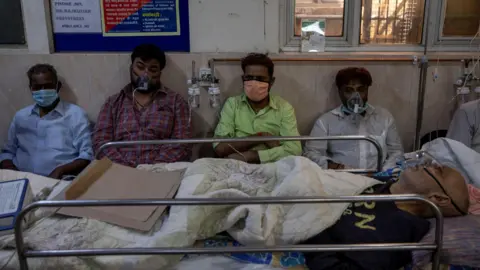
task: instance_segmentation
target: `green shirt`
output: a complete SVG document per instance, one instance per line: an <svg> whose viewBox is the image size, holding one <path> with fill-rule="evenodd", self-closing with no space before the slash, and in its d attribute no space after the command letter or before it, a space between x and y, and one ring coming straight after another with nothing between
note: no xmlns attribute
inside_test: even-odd
<svg viewBox="0 0 480 270"><path fill-rule="evenodd" d="M286 101L278 96L270 95L270 104L257 113L252 109L245 95L242 95L228 98L224 105L221 113L220 120L215 130L215 137L239 138L254 135L260 132L266 132L276 136L299 136L295 114L293 107ZM274 162L289 155L301 155L302 151L300 142L296 141L280 141L281 146L269 149L263 144L251 149L252 150L257 150L261 163L265 163Z"/></svg>

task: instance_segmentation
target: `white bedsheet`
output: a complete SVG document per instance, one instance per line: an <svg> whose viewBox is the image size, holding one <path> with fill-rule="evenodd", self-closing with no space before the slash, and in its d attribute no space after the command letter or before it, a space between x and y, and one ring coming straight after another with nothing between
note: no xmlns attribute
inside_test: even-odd
<svg viewBox="0 0 480 270"><path fill-rule="evenodd" d="M27 247L34 249L74 249L97 248L142 247L189 247L197 240L207 238L226 230L241 243L274 245L299 242L317 234L334 223L340 216L348 204L303 205L197 206L179 206L171 207L169 216L163 223L159 222L152 232L146 234L140 233L91 219L64 218L56 216L42 219L24 234ZM289 157L275 163L264 165L249 165L240 161L212 159L203 159L190 164L178 164L143 166L141 168L155 171L176 169L183 166L188 167L176 198L207 197L224 198L266 196L327 196L354 195L379 182L372 179L352 174L321 170L318 166L306 158L298 157ZM162 269L179 261L180 256L108 256L110 257L29 259L30 269ZM3 240L3 247L14 246L12 238ZM15 260L10 263L12 269L16 269ZM32 183L39 176L30 175Z"/></svg>

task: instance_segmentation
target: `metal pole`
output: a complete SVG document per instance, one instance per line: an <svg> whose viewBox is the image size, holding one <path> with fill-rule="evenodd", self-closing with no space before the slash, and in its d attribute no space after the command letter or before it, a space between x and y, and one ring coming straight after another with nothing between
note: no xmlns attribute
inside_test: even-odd
<svg viewBox="0 0 480 270"><path fill-rule="evenodd" d="M439 252L442 246L443 226L443 217L439 208L432 202L419 195L361 195L359 196L321 197L264 197L228 199L212 198L179 199L143 200L92 200L58 201L40 201L29 205L20 212L15 221L15 240L20 269L28 270L27 257L83 256L120 255L171 254L205 254L233 252L257 252L280 251L302 251L307 252L330 251L388 250L427 249L435 250L433 261L433 269L438 269L439 263ZM202 252L195 248L185 249L160 248L122 249L92 249L88 250L26 251L24 243L22 225L24 217L31 211L41 207L53 208L66 207L122 206L149 206L172 205L244 205L267 204L299 204L364 202L364 201L420 201L428 204L434 211L437 223L434 245L413 243L405 243L395 244L389 243L381 244L331 245L293 246L254 248L247 247L234 251L227 249L206 249Z"/></svg>
<svg viewBox="0 0 480 270"><path fill-rule="evenodd" d="M30 257L46 257L99 256L132 255L173 255L194 254L198 255L203 254L247 253L276 252L301 252L306 253L332 251L347 251L351 252L362 251L394 251L417 250L433 250L437 246L433 244L420 244L400 243L398 244L370 244L316 245L294 245L263 247L233 247L211 248L120 248L116 249L112 248L108 249L103 248L95 249L73 250L62 250L28 251L25 253Z"/></svg>
<svg viewBox="0 0 480 270"><path fill-rule="evenodd" d="M216 143L248 142L254 142L285 141L326 141L331 140L336 141L347 140L362 140L367 141L373 144L377 151L377 170L345 170L343 171L356 172L374 172L382 170L383 160L383 150L379 142L374 138L370 136L353 135L351 136L332 136L322 137L300 136L285 136L255 137L233 138L209 138L187 139L178 139L156 140L134 141L124 141L108 142L101 146L96 154L96 158L98 159L102 152L106 149L111 147L115 148L142 145L152 145L175 144L193 144Z"/></svg>
<svg viewBox="0 0 480 270"><path fill-rule="evenodd" d="M419 86L417 106L417 115L416 128L415 137L414 150L418 150L421 148L420 141L421 131L423 122L424 102L426 90L427 73L428 69L428 63L426 59L423 59L421 64L420 65L420 71Z"/></svg>
<svg viewBox="0 0 480 270"><path fill-rule="evenodd" d="M424 103L425 99L428 68L428 60L427 56L429 43L430 33L430 10L431 4L430 0L426 0L424 10L426 10L425 15L425 31L423 43L424 43L424 48L423 55L420 66L419 84L419 88L417 102L417 116L415 137L414 150L417 150L421 148L420 142L421 130L423 122Z"/></svg>

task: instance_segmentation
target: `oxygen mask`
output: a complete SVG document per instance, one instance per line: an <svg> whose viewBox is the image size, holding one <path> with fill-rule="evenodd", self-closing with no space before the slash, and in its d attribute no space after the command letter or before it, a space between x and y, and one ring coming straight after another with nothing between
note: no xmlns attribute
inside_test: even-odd
<svg viewBox="0 0 480 270"><path fill-rule="evenodd" d="M414 152L405 154L404 156L404 160L400 161L400 164L403 170L411 168L427 167L435 164L439 165L439 163L432 155L425 151L422 150Z"/></svg>
<svg viewBox="0 0 480 270"><path fill-rule="evenodd" d="M366 111L366 105L362 98L358 92L354 92L347 101L346 104L346 106L349 112L357 114L360 114Z"/></svg>

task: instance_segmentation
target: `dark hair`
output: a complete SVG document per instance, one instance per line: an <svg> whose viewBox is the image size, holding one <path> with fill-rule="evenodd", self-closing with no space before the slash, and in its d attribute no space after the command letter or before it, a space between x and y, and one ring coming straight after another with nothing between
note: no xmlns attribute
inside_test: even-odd
<svg viewBox="0 0 480 270"><path fill-rule="evenodd" d="M37 74L50 73L51 73L55 83L59 82L58 81L58 77L57 72L53 66L49 64L37 64L33 66L27 71L27 75L29 80L29 85L31 85L33 75Z"/></svg>
<svg viewBox="0 0 480 270"><path fill-rule="evenodd" d="M250 53L245 57L241 60L241 64L243 72L245 72L246 67L249 66L258 65L266 67L268 70L269 75L272 79L274 71L274 66L273 61L266 55L268 54L254 53Z"/></svg>
<svg viewBox="0 0 480 270"><path fill-rule="evenodd" d="M160 70L164 68L166 64L166 57L164 52L160 48L153 44L141 44L134 48L134 49L131 55L131 58L132 64L136 58L140 58L144 61L149 61L147 60L155 59L159 61L160 65Z"/></svg>
<svg viewBox="0 0 480 270"><path fill-rule="evenodd" d="M363 84L366 86L371 86L372 84L372 78L368 70L364 69L366 68L349 67L341 70L337 73L335 81L338 88L340 88L344 85L345 85L352 80L358 80Z"/></svg>

